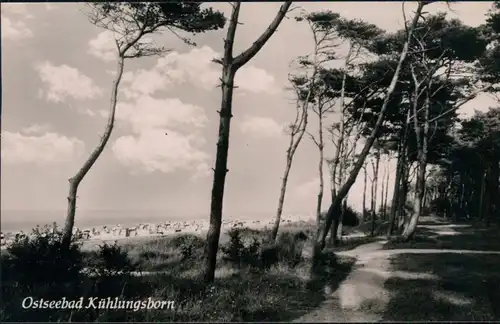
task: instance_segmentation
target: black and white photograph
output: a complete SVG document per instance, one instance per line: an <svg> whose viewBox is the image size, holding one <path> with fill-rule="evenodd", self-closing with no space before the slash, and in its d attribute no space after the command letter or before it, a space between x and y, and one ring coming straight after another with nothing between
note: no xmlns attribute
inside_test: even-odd
<svg viewBox="0 0 500 324"><path fill-rule="evenodd" d="M0 322L373 322L412 321L500 321L500 1L304 1L14 2L1 1L1 135Z"/></svg>

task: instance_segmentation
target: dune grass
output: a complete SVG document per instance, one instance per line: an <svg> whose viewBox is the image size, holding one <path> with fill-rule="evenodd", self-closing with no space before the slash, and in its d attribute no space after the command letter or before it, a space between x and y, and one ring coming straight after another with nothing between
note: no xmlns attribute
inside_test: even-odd
<svg viewBox="0 0 500 324"><path fill-rule="evenodd" d="M118 248L127 258L137 271L148 271L153 272L142 276L125 274L94 277L76 276L72 282L39 282L28 287L2 273L2 306L0 320L5 321L228 321L291 321L319 306L325 300L324 287L328 285L334 290L348 274L355 260L351 258L337 257L328 249L322 257L321 265L313 277L309 276L311 260L301 249L312 245L312 234L315 228L313 223L302 222L282 225L280 235L288 239L280 240L284 250L299 254L298 262L289 262L286 254L270 266L265 268L242 263L237 264L224 258L223 247L230 243L229 237L226 232L221 239L221 248L215 282L206 286L200 279L204 263L204 238L194 235L174 235L143 241L122 242ZM175 310L88 310L22 309L20 301L27 296L55 300L65 297L71 299L94 297L118 297L125 300L143 300L151 298L175 302ZM246 245L254 239L261 240L268 236L269 232L249 229L242 229L241 240ZM83 253L82 267L89 267L96 264L96 260L102 257L102 251L87 251ZM299 231L310 238L299 246L294 239ZM350 242L341 249L356 246L356 242Z"/></svg>

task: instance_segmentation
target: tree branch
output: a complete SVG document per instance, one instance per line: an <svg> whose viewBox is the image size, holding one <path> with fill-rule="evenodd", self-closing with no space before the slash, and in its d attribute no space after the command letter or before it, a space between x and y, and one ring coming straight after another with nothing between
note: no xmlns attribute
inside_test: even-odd
<svg viewBox="0 0 500 324"><path fill-rule="evenodd" d="M280 7L279 11L269 26L259 38L246 50L233 59L233 66L237 69L245 64L254 57L257 53L272 35L274 33L288 11L288 10L292 3L292 1L287 1ZM238 1L238 12L239 10L239 3Z"/></svg>

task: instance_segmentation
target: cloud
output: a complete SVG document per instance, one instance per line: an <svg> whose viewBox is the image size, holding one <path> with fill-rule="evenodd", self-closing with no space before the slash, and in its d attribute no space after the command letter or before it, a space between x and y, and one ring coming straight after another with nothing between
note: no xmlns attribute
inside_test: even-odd
<svg viewBox="0 0 500 324"><path fill-rule="evenodd" d="M170 128L170 129L183 130L188 126L192 129L204 127L208 119L206 115L204 109L198 106L184 103L180 100L176 98L157 99L149 96L142 96L132 103L118 103L116 118L131 126L134 133L141 133L149 129L163 129Z"/></svg>
<svg viewBox="0 0 500 324"><path fill-rule="evenodd" d="M33 37L33 33L28 27L25 20L33 18L33 17L29 12L26 4L19 3L13 4L8 4L2 3L2 12L0 21L1 23L1 39L3 40L18 41L24 39Z"/></svg>
<svg viewBox="0 0 500 324"><path fill-rule="evenodd" d="M14 21L4 15L1 15L1 40L19 40L34 37L32 32L23 21Z"/></svg>
<svg viewBox="0 0 500 324"><path fill-rule="evenodd" d="M11 15L18 16L18 18L26 18L30 19L34 17L29 13L29 12L27 4L23 3L2 3L2 13L7 15Z"/></svg>
<svg viewBox="0 0 500 324"><path fill-rule="evenodd" d="M251 66L243 68L237 72L235 79L235 83L238 87L254 93L268 93L272 94L276 93L280 91L275 82L275 78L265 70Z"/></svg>
<svg viewBox="0 0 500 324"><path fill-rule="evenodd" d="M124 31L121 34L118 29L116 34L110 31L104 31L98 34L95 38L90 40L88 44L89 46L88 53L97 58L102 60L106 62L111 62L116 60L117 56L117 52L116 39L123 39L122 34L127 34L128 32ZM136 45L143 45L147 48L152 48L156 47L152 38L148 37L143 37L137 41ZM135 50L131 49L126 53L129 54ZM122 24L117 24L116 27L120 28Z"/></svg>
<svg viewBox="0 0 500 324"><path fill-rule="evenodd" d="M203 108L195 105L186 104L176 98L167 98L159 99L148 96L142 95L133 102L119 104L117 108L117 120L132 129L134 135L122 136L115 141L112 150L118 161L129 167L132 173L150 173L156 171L164 173L169 173L179 170L194 171L193 180L207 175L209 168L207 163L209 156L201 148L205 141L197 131L205 126L208 120Z"/></svg>
<svg viewBox="0 0 500 324"><path fill-rule="evenodd" d="M209 164L205 162L202 162L198 164L195 169L195 172L191 178L192 181L195 181L201 178L205 178L211 176L213 173L213 171Z"/></svg>
<svg viewBox="0 0 500 324"><path fill-rule="evenodd" d="M244 133L251 134L260 137L278 137L283 134L284 127L276 122L274 119L266 117L252 116L247 115L243 117L243 120L240 125L240 130Z"/></svg>
<svg viewBox="0 0 500 324"><path fill-rule="evenodd" d="M199 48L193 48L189 52L185 53L172 52L158 59L156 66L152 69L147 71L142 69L135 72L125 73L123 81L131 85L123 91L129 99L140 94L150 94L156 91L170 87L174 85L187 84L191 84L197 87L208 90L212 90L220 84L221 70L220 65L212 62L213 59L222 56L217 52L207 46ZM264 70L247 64L236 73L235 82L238 91L256 93L265 93L274 94L280 90L276 83L275 78Z"/></svg>
<svg viewBox="0 0 500 324"><path fill-rule="evenodd" d="M33 37L33 33L28 27L25 21L34 17L28 12L28 8L25 3L2 3L2 14L0 19L2 27L2 40L6 40L17 41L27 38Z"/></svg>
<svg viewBox="0 0 500 324"><path fill-rule="evenodd" d="M84 149L84 144L81 140L71 137L67 137L56 133L50 132L38 136L30 135L25 135L21 133L4 131L2 134L2 142L1 155L3 163L14 164L20 164L33 163L37 164L60 163L68 162L81 155ZM33 125L33 130L37 126Z"/></svg>
<svg viewBox="0 0 500 324"><path fill-rule="evenodd" d="M33 124L33 125L23 128L22 131L25 134L31 135L32 134L40 134L45 133L49 131L51 127L49 125L45 124Z"/></svg>
<svg viewBox="0 0 500 324"><path fill-rule="evenodd" d="M71 98L80 100L85 99L92 99L98 97L102 93L99 87L97 87L91 79L85 75L81 73L78 69L65 65L56 66L47 61L43 63L35 66L43 83L46 85L46 90L41 92L45 94L47 101L58 102L64 102L67 98Z"/></svg>
<svg viewBox="0 0 500 324"><path fill-rule="evenodd" d="M181 170L190 170L194 169L199 173L207 164L208 155L195 146L192 136L186 136L178 132L171 130L167 130L168 135L165 134L165 130L152 129L143 132L138 136L123 136L117 139L112 148L115 157L122 163L130 167L137 173L141 172L148 173L159 171L165 173L169 173Z"/></svg>
<svg viewBox="0 0 500 324"><path fill-rule="evenodd" d="M220 66L212 62L213 59L220 57L220 54L216 52L206 45L200 48L192 48L189 52L185 53L172 52L163 57L158 60L156 68L161 71L165 71L173 82L180 84L185 83L192 83L199 87L209 90L211 90L219 84L219 79L221 75Z"/></svg>
<svg viewBox="0 0 500 324"><path fill-rule="evenodd" d="M109 31L104 31L100 33L95 38L89 41L89 48L88 53L106 62L110 62L115 60L117 56L117 48L115 43L115 39L113 33Z"/></svg>
<svg viewBox="0 0 500 324"><path fill-rule="evenodd" d="M123 88L122 91L127 99L134 98L143 95L151 95L168 87L171 83L166 75L160 71L154 70L148 70L140 69L135 72L136 73L128 72L124 74L122 80L125 83L130 83L127 87Z"/></svg>

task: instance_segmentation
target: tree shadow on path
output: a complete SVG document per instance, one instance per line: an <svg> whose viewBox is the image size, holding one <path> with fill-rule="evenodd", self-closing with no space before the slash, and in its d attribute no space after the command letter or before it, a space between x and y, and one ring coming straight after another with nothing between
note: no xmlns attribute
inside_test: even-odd
<svg viewBox="0 0 500 324"><path fill-rule="evenodd" d="M389 290L392 297L384 313L383 319L390 321L491 321L500 319L500 274L498 270L500 266L500 258L496 255L461 254L453 253L442 253L438 254L402 254L393 256L392 262L393 270L427 274L435 276L435 279L412 279L390 278L385 284L385 288Z"/></svg>

